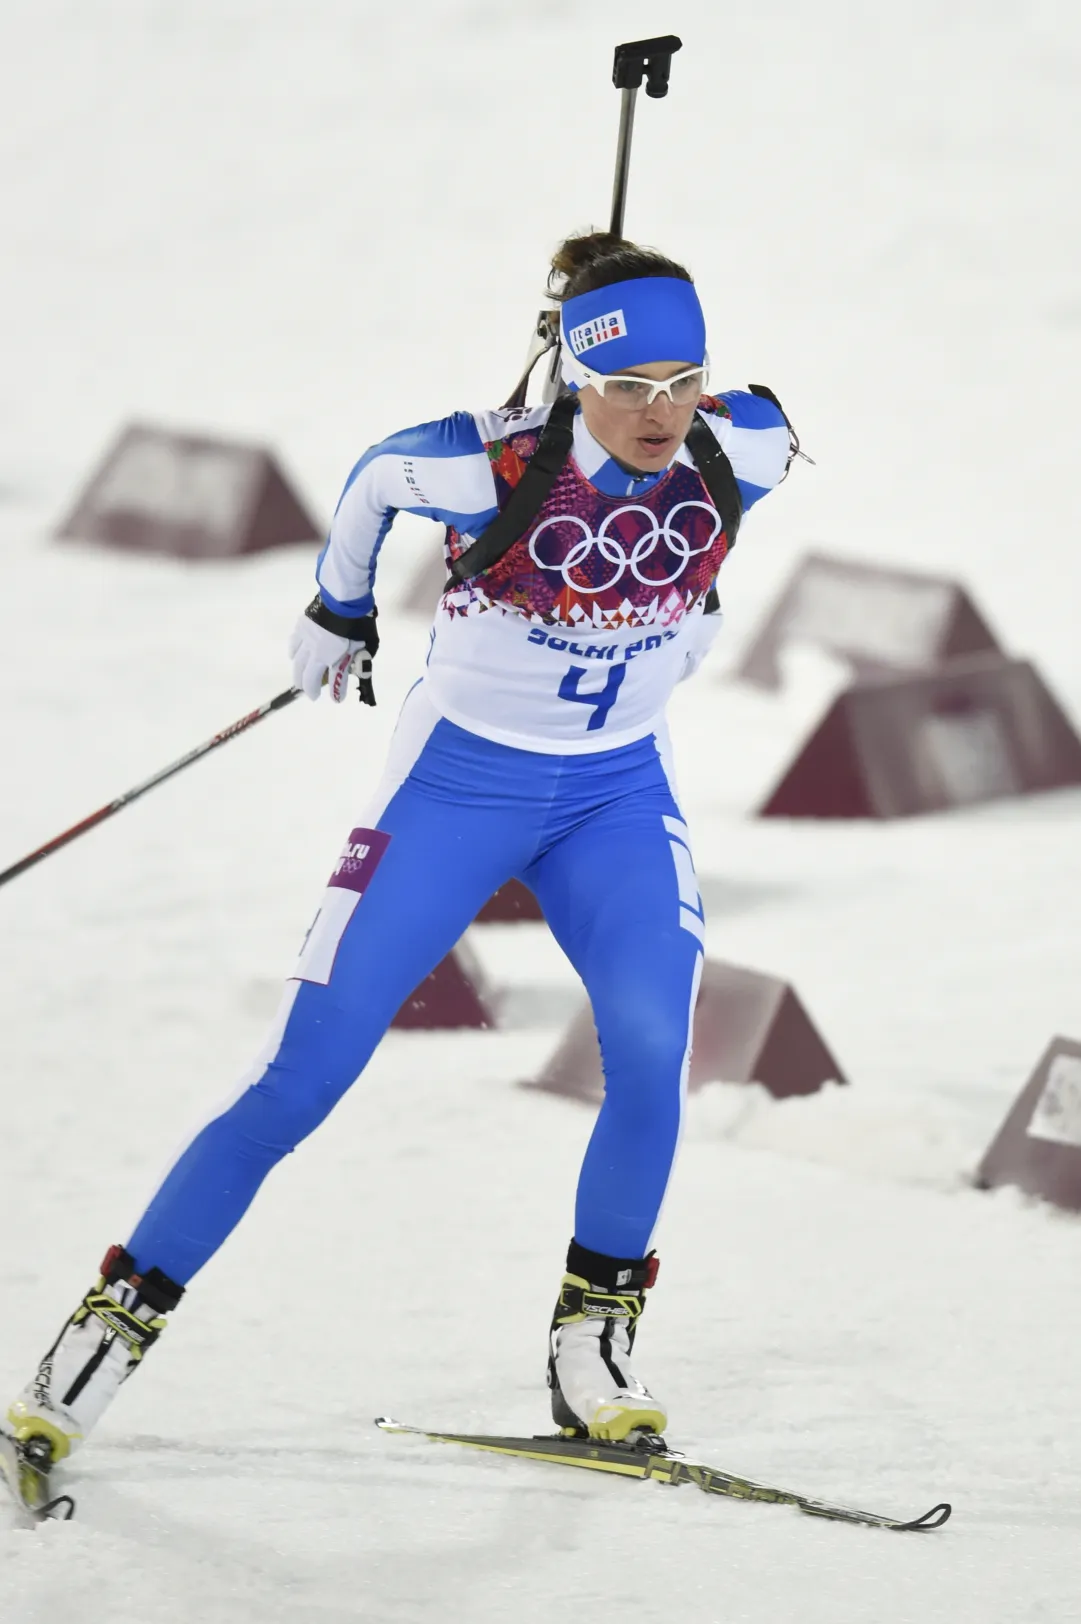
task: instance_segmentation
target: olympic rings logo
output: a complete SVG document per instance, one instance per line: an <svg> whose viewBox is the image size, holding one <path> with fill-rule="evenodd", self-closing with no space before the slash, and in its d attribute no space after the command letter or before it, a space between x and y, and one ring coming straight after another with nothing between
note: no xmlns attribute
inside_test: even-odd
<svg viewBox="0 0 1081 1624"><path fill-rule="evenodd" d="M649 508L634 503L621 507L607 515L596 536L583 519L574 514L558 515L544 520L533 533L528 545L529 556L540 570L559 572L567 586L582 594L595 595L617 585L628 571L641 584L652 587L671 585L682 574L691 558L710 550L723 528L723 522L716 509L704 502L690 500L678 504L670 510L662 524ZM562 562L549 563L539 556L537 549L539 538L548 527L561 524L577 525L582 533L580 539L573 543ZM681 509L697 508L709 515L712 522L711 534L701 546L692 546L690 539L672 526ZM614 574L601 584L589 586L571 579L571 574L592 555L595 546L605 561L614 566ZM609 534L609 527L621 517L633 513L641 514L651 527L633 544L629 554L619 538ZM677 561L672 573L661 577L642 574L638 566L653 555L662 542Z"/></svg>

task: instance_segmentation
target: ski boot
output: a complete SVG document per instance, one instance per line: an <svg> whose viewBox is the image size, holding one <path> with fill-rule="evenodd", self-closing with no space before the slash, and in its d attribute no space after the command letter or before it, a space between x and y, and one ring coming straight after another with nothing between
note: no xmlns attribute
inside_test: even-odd
<svg viewBox="0 0 1081 1624"><path fill-rule="evenodd" d="M644 1294L655 1282L659 1265L655 1253L638 1260L618 1259L591 1251L572 1241L568 1252L567 1269L551 1325L548 1376L554 1421L567 1434L620 1442L633 1433L661 1434L667 1423L667 1413L631 1371L630 1360L638 1319L644 1307Z"/></svg>
<svg viewBox="0 0 1081 1624"><path fill-rule="evenodd" d="M51 1505L50 1472L82 1441L165 1327L165 1315L177 1306L184 1291L156 1268L137 1276L133 1258L118 1246L106 1254L97 1284L84 1298L42 1360L35 1377L12 1403L0 1425L0 1466L22 1507L38 1515L49 1514Z"/></svg>

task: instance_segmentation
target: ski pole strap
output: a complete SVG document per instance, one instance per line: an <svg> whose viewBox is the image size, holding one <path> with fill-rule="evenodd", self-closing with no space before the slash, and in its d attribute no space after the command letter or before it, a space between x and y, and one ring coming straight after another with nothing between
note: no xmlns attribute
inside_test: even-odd
<svg viewBox="0 0 1081 1624"><path fill-rule="evenodd" d="M541 508L570 454L573 444L573 420L580 404L575 394L557 397L520 480L511 493L505 505L477 539L451 565L445 590L450 590L494 565L522 535Z"/></svg>

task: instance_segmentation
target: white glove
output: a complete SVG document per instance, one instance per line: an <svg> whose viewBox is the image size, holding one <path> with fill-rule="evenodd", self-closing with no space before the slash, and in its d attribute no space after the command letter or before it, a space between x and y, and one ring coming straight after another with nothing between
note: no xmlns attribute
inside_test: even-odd
<svg viewBox="0 0 1081 1624"><path fill-rule="evenodd" d="M310 700L318 700L325 680L332 700L340 704L346 697L351 666L355 655L366 648L365 642L349 640L320 626L305 614L301 614L290 637L288 650L293 662L293 681L296 688L301 689Z"/></svg>

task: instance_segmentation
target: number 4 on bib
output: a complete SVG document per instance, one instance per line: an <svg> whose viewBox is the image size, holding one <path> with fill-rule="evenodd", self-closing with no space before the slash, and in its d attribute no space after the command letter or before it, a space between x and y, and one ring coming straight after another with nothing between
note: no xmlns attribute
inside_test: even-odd
<svg viewBox="0 0 1081 1624"><path fill-rule="evenodd" d="M564 700L584 704L595 708L587 724L587 731L600 730L605 724L609 713L616 700L626 673L626 664L611 666L608 670L606 683L603 689L595 692L580 692L579 687L580 680L587 675L587 668L572 665L563 678L559 690L559 697Z"/></svg>

